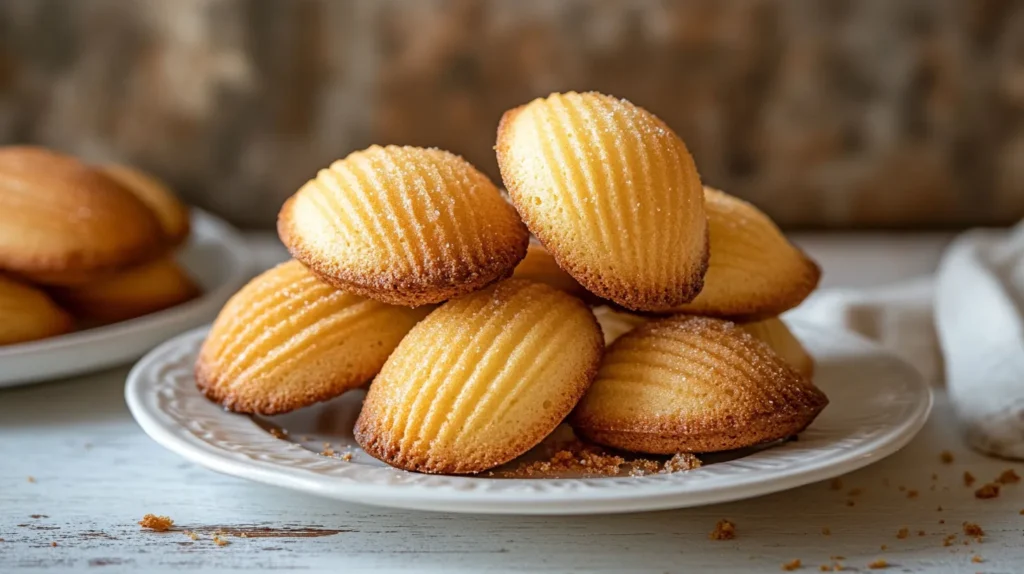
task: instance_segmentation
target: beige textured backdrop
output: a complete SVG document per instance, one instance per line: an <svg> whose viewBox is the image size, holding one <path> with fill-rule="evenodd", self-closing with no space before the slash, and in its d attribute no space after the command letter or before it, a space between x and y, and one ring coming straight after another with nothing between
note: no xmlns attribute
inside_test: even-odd
<svg viewBox="0 0 1024 574"><path fill-rule="evenodd" d="M492 148L497 120L504 109L559 89L594 89L627 97L660 115L681 134L693 151L705 181L753 200L785 225L821 227L961 225L1010 222L1024 215L1024 0L709 0L705 1L393 0L1 0L0 5L0 142L39 142L99 160L120 159L147 167L174 183L188 199L245 225L270 226L281 202L319 167L369 143L436 145L456 151L496 177Z"/></svg>

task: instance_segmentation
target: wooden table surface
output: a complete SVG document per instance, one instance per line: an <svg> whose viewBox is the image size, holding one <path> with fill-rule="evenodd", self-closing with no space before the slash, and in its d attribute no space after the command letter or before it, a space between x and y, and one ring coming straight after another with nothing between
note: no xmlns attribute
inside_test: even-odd
<svg viewBox="0 0 1024 574"><path fill-rule="evenodd" d="M1024 483L1004 486L998 499L978 500L974 489L1011 467L1024 477L1023 464L986 458L965 449L944 392L939 392L935 409L925 429L907 448L882 462L842 478L842 487L821 483L747 501L684 510L622 515L571 517L497 517L397 511L328 501L217 474L188 462L156 445L134 424L122 401L127 367L73 379L0 392L0 572L63 571L187 571L258 570L476 572L487 571L676 572L714 569L780 571L782 564L799 558L806 573L837 562L851 570L867 571L874 560L885 560L892 572L1024 572ZM874 236L823 238L811 236L798 238L825 266L829 284L871 284L926 272L934 265L946 236L888 240ZM194 541L179 530L163 533L144 531L136 524L146 512L166 515L200 536ZM735 522L738 536L732 541L709 541L708 534L722 517ZM964 521L976 522L986 532L980 542L962 534ZM869 245L888 246L872 258L863 254ZM226 547L215 545L211 536L225 530ZM965 471L978 478L973 488L964 486ZM939 460L943 449L954 454L952 464ZM280 256L276 250L263 247L267 261Z"/></svg>

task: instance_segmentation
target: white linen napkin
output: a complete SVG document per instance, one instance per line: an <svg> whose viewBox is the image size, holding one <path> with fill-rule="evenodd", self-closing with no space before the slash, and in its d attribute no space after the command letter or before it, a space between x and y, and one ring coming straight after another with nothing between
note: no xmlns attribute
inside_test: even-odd
<svg viewBox="0 0 1024 574"><path fill-rule="evenodd" d="M1002 457L1024 459L1024 224L1009 233L984 230L967 232L956 239L945 252L935 275L880 288L823 290L786 316L852 330L881 343L919 370L932 384L946 385L969 444L977 450Z"/></svg>

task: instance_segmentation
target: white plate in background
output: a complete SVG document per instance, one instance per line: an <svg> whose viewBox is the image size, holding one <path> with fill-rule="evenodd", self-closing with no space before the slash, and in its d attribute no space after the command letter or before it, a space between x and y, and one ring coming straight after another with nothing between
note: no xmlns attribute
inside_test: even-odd
<svg viewBox="0 0 1024 574"><path fill-rule="evenodd" d="M871 342L850 333L825 329L812 324L796 323L790 327L816 360L815 383L829 396L830 404L798 440L759 450L710 455L702 468L686 472L629 477L501 478L482 476L450 476L419 474L395 469L376 461L357 448L351 432L363 391L353 391L331 401L269 419L270 423L290 431L288 440L276 438L250 416L231 413L204 398L196 388L192 366L207 331L198 329L166 342L144 358L131 370L126 387L126 402L139 425L158 443L192 461L219 472L327 498L389 507L450 512L509 514L580 514L644 511L705 505L759 496L838 476L881 460L906 445L924 424L932 406L931 389L913 368ZM318 455L324 441L354 454L350 461Z"/></svg>
<svg viewBox="0 0 1024 574"><path fill-rule="evenodd" d="M250 278L252 271L248 249L237 231L224 221L195 207L191 216L192 232L189 242L180 248L176 256L179 262L203 290L198 298L167 309L129 320L36 341L0 347L0 388L50 380L94 371L134 361L159 344L176 335L211 321L226 301Z"/></svg>

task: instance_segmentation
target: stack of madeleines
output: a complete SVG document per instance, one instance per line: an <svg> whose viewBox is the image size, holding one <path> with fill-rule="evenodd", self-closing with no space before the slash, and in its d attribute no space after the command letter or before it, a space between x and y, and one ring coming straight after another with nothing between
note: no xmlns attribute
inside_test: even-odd
<svg viewBox="0 0 1024 574"><path fill-rule="evenodd" d="M785 439L805 429L829 401L812 382L813 362L777 315L799 304L817 285L820 270L751 204L702 185L692 158L681 139L657 117L627 101L595 93L553 94L507 112L501 120L495 150L509 199L485 175L458 156L442 150L387 146L358 151L322 170L282 206L278 232L294 259L256 277L225 306L201 349L196 366L197 385L206 396L235 412L276 414L307 406L372 382L353 432L365 452L397 468L430 473L474 474L508 462L535 446L566 420L583 439L609 447L645 454L701 453L741 448Z"/></svg>
<svg viewBox="0 0 1024 574"><path fill-rule="evenodd" d="M63 334L74 329L129 319L178 304L197 296L198 288L173 260L172 252L186 240L190 232L188 210L162 183L132 168L121 166L90 166L73 157L39 147L13 146L0 147L0 345L19 343Z"/></svg>

